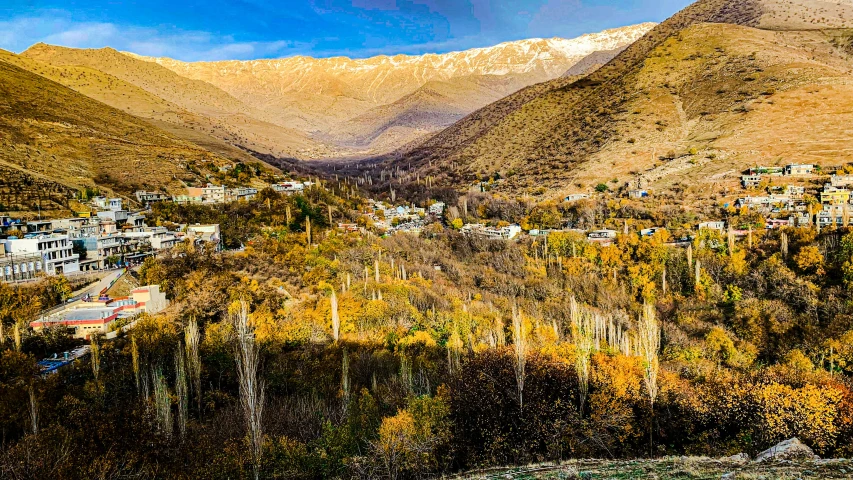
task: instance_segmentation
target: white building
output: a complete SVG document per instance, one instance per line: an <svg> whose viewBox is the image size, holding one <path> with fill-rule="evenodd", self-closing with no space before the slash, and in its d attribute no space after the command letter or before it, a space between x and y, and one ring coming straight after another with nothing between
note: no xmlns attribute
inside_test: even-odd
<svg viewBox="0 0 853 480"><path fill-rule="evenodd" d="M43 271L48 275L56 275L76 272L80 271L79 260L79 255L72 253L72 243L67 235L41 235L30 238L0 240L4 245L5 253L12 255L27 254L37 254L41 256Z"/></svg>
<svg viewBox="0 0 853 480"><path fill-rule="evenodd" d="M564 201L567 202L572 202L590 198L590 194L579 193L577 194L571 194L566 197L565 197Z"/></svg>
<svg viewBox="0 0 853 480"><path fill-rule="evenodd" d="M787 175L811 175L814 170L814 165L810 164L790 164L785 166L784 173Z"/></svg>
<svg viewBox="0 0 853 480"><path fill-rule="evenodd" d="M218 251L220 248L221 236L219 224L209 224L205 225L199 224L188 225L186 229L186 234L187 238L196 243L200 242L213 243Z"/></svg>
<svg viewBox="0 0 853 480"><path fill-rule="evenodd" d="M442 216L446 206L444 202L436 202L430 205L428 210L430 215Z"/></svg>
<svg viewBox="0 0 853 480"><path fill-rule="evenodd" d="M723 221L711 221L707 222L699 223L698 228L699 230L706 229L711 230L724 231L726 228L726 223Z"/></svg>
<svg viewBox="0 0 853 480"><path fill-rule="evenodd" d="M519 235L523 231L519 225L511 225L504 227L487 227L481 224L469 224L462 227L461 233L468 235L475 235L495 240L510 240Z"/></svg>
<svg viewBox="0 0 853 480"><path fill-rule="evenodd" d="M277 192L290 194L302 192L306 186L300 182L283 182L281 183L271 185L272 189Z"/></svg>
<svg viewBox="0 0 853 480"><path fill-rule="evenodd" d="M839 175L835 174L831 176L830 182L831 186L836 187L844 187L853 186L853 175Z"/></svg>

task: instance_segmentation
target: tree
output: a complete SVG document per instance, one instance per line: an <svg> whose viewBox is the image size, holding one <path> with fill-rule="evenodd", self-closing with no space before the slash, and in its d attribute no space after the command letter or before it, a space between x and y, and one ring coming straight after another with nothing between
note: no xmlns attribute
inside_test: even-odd
<svg viewBox="0 0 853 480"><path fill-rule="evenodd" d="M609 187L604 183L598 183L595 188L596 192L603 193L609 191Z"/></svg>
<svg viewBox="0 0 853 480"><path fill-rule="evenodd" d="M811 245L806 245L792 258L800 270L806 273L821 275L825 273L823 266L824 262L824 258L818 247Z"/></svg>
<svg viewBox="0 0 853 480"><path fill-rule="evenodd" d="M464 221L460 218L455 218L451 223L451 225L454 229L459 230L464 226Z"/></svg>
<svg viewBox="0 0 853 480"><path fill-rule="evenodd" d="M262 421L264 402L264 382L259 377L258 372L260 361L259 349L256 343L253 329L250 327L248 305L246 301L242 300L232 307L231 318L236 337L235 350L235 357L237 369L241 404L247 429L254 476L255 480L260 479L260 469L263 446L263 428Z"/></svg>

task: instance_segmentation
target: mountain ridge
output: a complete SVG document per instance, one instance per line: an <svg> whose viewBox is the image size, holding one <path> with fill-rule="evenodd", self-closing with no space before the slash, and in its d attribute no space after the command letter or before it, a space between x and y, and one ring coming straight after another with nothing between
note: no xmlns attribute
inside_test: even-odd
<svg viewBox="0 0 853 480"><path fill-rule="evenodd" d="M794 64L787 68L785 55L796 59L815 44L829 76L843 75L834 64L848 62L829 44L831 40L820 24L801 31L803 13L827 3L807 0L783 1L748 1L702 0L673 15L602 67L579 79L557 79L525 89L473 113L400 156L402 163L415 165L417 176L443 177L447 185L464 185L493 173L511 177L500 187L512 192L545 193L556 196L578 190L587 191L599 181L617 186L627 181L640 182L643 170L662 168L657 157L669 159L682 156L679 152L708 149L707 155L724 155L743 163L750 156L748 152L720 150L720 144L697 141L690 136L707 130L701 119L716 121L724 132L732 132L734 116L748 111L751 104L762 97L759 85L767 85L767 93L775 90L761 77L762 68L788 74L777 89L795 87L809 81ZM689 41L693 51L707 51L705 43L714 43L720 51L710 50L704 55L717 58L687 84L671 81L670 76L689 67L693 55L678 47L680 41ZM685 102L704 102L713 106L714 117L703 112L683 111ZM716 94L709 75L716 75L732 89ZM853 25L853 7L845 18L831 20L828 25ZM777 45L769 44L765 50L749 46L755 42L767 43L775 35ZM731 43L715 33L735 34L736 40ZM787 12L792 20L788 25L780 20L780 12ZM656 106L652 95L672 100ZM652 75L660 85L646 82ZM755 137L756 145L763 145L761 137ZM769 32L756 36L749 32ZM683 57L673 56L676 49ZM664 61L650 62L662 57Z"/></svg>

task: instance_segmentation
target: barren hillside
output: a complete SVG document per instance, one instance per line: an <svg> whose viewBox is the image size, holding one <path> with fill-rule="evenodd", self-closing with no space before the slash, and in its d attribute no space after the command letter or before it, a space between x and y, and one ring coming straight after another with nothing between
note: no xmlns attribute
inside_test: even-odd
<svg viewBox="0 0 853 480"><path fill-rule="evenodd" d="M755 164L801 161L835 165L851 160L851 105L853 101L850 31L838 27L849 24L852 15L821 21L821 2L776 2L701 0L655 28L605 66L578 81L560 79L529 88L474 113L413 150L403 161L419 164L422 173L442 176L447 171L448 184L463 185L495 171L510 179L503 186L508 190L557 196L571 191L587 191L600 181L616 185L640 182L664 188L696 185L698 194L711 194L715 176ZM817 19L812 28L803 29L802 17ZM787 21L777 12L794 11Z"/></svg>

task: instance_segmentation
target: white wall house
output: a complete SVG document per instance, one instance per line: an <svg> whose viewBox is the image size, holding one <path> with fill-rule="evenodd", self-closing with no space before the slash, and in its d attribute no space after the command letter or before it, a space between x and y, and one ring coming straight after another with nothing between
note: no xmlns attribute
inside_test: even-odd
<svg viewBox="0 0 853 480"><path fill-rule="evenodd" d="M6 253L11 255L22 254L39 254L42 259L44 271L47 275L55 275L80 271L79 260L79 255L72 253L72 243L67 235L41 235L31 238L0 240L4 245Z"/></svg>

